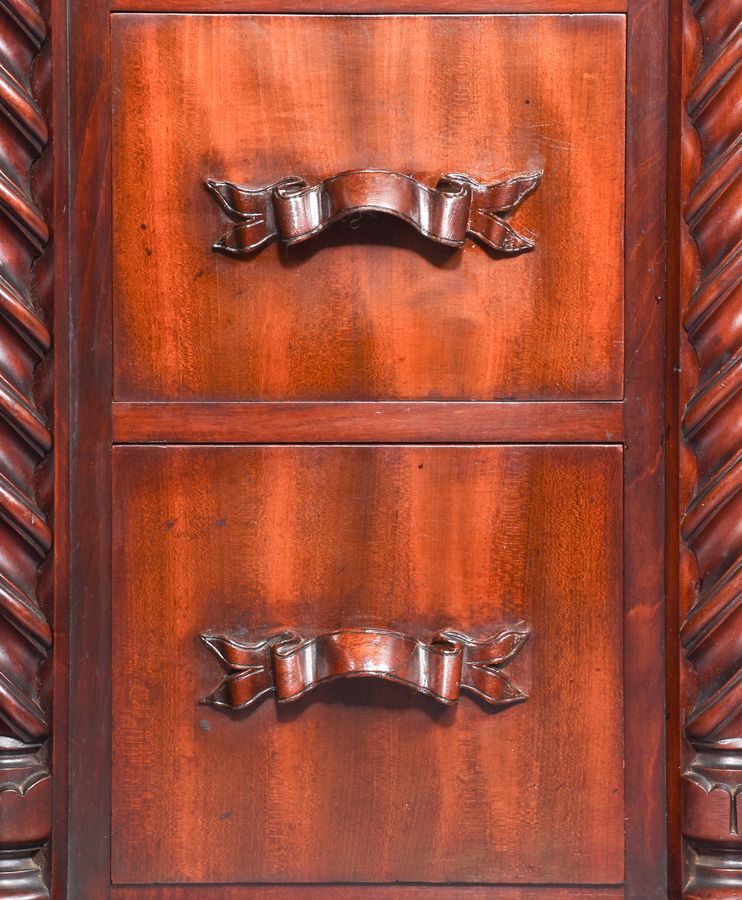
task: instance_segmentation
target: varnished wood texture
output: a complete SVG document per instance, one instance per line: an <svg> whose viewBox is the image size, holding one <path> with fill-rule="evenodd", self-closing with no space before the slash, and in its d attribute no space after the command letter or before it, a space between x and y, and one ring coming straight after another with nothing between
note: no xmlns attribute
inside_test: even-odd
<svg viewBox="0 0 742 900"><path fill-rule="evenodd" d="M49 897L48 873L43 849L48 843L52 821L52 781L49 763L50 697L49 681L40 677L53 641L48 616L51 607L52 485L52 397L54 389L51 363L52 259L47 211L51 202L51 157L46 109L51 85L46 19L34 2L2 2L0 12L0 897L45 900Z"/></svg>
<svg viewBox="0 0 742 900"><path fill-rule="evenodd" d="M484 702L500 707L527 700L527 694L512 682L506 669L528 638L529 630L524 623L498 628L488 624L487 633L475 639L451 628L437 633L428 641L387 629L360 627L346 627L308 637L294 630L286 630L254 640L241 633L239 638L227 635L202 634L201 638L219 660L226 674L205 701L220 708L243 710L273 695L280 704L295 701L329 680L357 678L379 678L400 684L448 705L456 703L463 692L470 692Z"/></svg>
<svg viewBox="0 0 742 900"><path fill-rule="evenodd" d="M116 15L112 19L113 60L114 394L120 400L620 399L623 391L623 234L625 17L619 15L438 17L230 16ZM499 258L470 242L462 252L434 245L390 216L346 220L306 244L283 252L273 245L243 261L212 252L211 245L228 223L202 185L206 177L262 186L294 171L313 182L346 169L389 168L435 183L443 172L468 172L481 179L544 168L542 184L512 217L517 229L537 235L537 248L514 258Z"/></svg>
<svg viewBox="0 0 742 900"><path fill-rule="evenodd" d="M618 403L452 403L353 402L182 403L115 403L113 408L114 441L124 443L169 442L177 443L252 442L381 442L402 441L457 442L535 442L618 443L623 435L623 406Z"/></svg>
<svg viewBox="0 0 742 900"><path fill-rule="evenodd" d="M742 607L742 235L740 212L742 208L742 144L742 66L741 0L693 0L682 5L684 112L679 192L684 220L679 266L682 320L680 400L686 403L682 423L685 442L680 460L680 502L685 512L682 521L681 591L682 715L685 727L682 761L683 836L685 840L684 897L688 900L735 900L742 895Z"/></svg>
<svg viewBox="0 0 742 900"><path fill-rule="evenodd" d="M279 9L283 13L352 13L356 14L411 13L515 13L618 13L627 11L629 0L469 0L465 3L460 0L318 0L281 0L280 5L277 0L218 0L218 9L220 13L234 12L276 13ZM110 9L117 11L132 11L202 13L212 13L216 10L214 0L110 0Z"/></svg>
<svg viewBox="0 0 742 900"><path fill-rule="evenodd" d="M163 12L216 12L202 0L130 0L153 15L110 14L109 0L57 0L56 21L75 23L55 54L71 103L54 117L61 158L70 160L69 233L60 196L54 234L70 241L70 315L56 329L71 353L71 374L61 362L58 395L70 413L71 494L57 501L60 667L69 641L72 679L57 692L55 772L70 770L69 809L61 789L55 835L57 891L71 898L270 898L504 900L665 900L662 669L662 397L665 0L631 0L626 20L623 0L512 0L512 13L579 11L585 16L434 17L431 12L473 12L486 1L399 0L391 11L424 13L416 19L321 16L164 16ZM508 263L468 245L459 266L393 220L350 221L300 258L271 253L239 262L213 256L208 246L228 223L202 189L200 159L220 166L211 177L275 177L278 162L312 179L367 165L396 168L434 183L445 169L477 172L463 160L520 162L534 148L557 172L558 193L513 215L514 225L537 232L537 250L521 259L542 275L514 276ZM215 686L215 661L198 641L198 628L267 633L282 625L315 633L366 619L429 639L437 628L500 618L513 606L539 630L517 659L530 699L494 716L470 698L436 718L436 705L393 684L324 684L292 711L267 702L250 714L225 715L195 704ZM219 0L218 12L314 12L312 0ZM399 474L407 454L447 454L430 488ZM289 447L116 447L118 442L275 442ZM321 0L322 13L382 12L383 0ZM311 884L330 878L414 878L418 884ZM465 471L477 451L486 456L486 489ZM112 508L116 509L114 596L110 568ZM623 137L628 193L623 251ZM472 443L540 441L523 449ZM413 354L396 354L390 335L407 342ZM401 441L461 444L409 449ZM509 0L486 0L487 12L503 11ZM535 259L550 236L548 265ZM622 80L625 25L629 80ZM69 610L64 580L69 537ZM56 452L65 454L63 414ZM111 741L111 682L117 695ZM565 446L606 441L626 447ZM597 277L610 289L590 295Z"/></svg>
<svg viewBox="0 0 742 900"><path fill-rule="evenodd" d="M480 887L403 885L385 886L354 885L350 886L327 885L317 886L302 885L300 897L310 900L623 900L625 893L623 887L584 886L552 887L533 885L522 887L488 885ZM292 886L220 886L190 885L192 886L159 887L114 886L111 896L116 900L297 900L297 888Z"/></svg>
<svg viewBox="0 0 742 900"><path fill-rule="evenodd" d="M621 509L622 453L620 446L408 446L116 447L114 454L112 873L114 882L386 881L617 884L623 880ZM285 709L267 701L248 713L228 713L198 703L213 690L219 666L197 637L202 633L266 634L298 622L306 634L357 625L396 629L428 638L451 624L475 636L518 621L529 625L530 638L508 665L508 675L530 695L528 701L497 712L471 698L449 709L396 685L361 680L323 685Z"/></svg>

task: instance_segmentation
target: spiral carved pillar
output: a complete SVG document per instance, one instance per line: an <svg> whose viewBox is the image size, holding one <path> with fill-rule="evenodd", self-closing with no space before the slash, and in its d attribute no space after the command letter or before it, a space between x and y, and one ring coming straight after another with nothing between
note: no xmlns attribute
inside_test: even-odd
<svg viewBox="0 0 742 900"><path fill-rule="evenodd" d="M740 280L742 269L742 178L742 0L691 0L684 9L684 72L686 108L682 161L686 230L681 257L686 342L681 350L681 394L687 403L683 420L684 456L681 460L681 500L686 508L681 530L685 545L681 604L688 611L681 635L686 662L684 699L687 757L683 780L683 829L686 850L685 897L694 900L738 900L742 895L742 295Z"/></svg>
<svg viewBox="0 0 742 900"><path fill-rule="evenodd" d="M48 557L52 544L47 511L51 508L50 428L51 382L50 347L51 265L48 228L43 210L49 206L51 162L46 120L41 105L49 92L50 70L45 23L39 9L29 0L0 0L0 898L31 900L50 896L44 875L44 849L50 836L51 780L47 763L49 724L44 711L43 663L51 645L51 631L44 613L50 583Z"/></svg>

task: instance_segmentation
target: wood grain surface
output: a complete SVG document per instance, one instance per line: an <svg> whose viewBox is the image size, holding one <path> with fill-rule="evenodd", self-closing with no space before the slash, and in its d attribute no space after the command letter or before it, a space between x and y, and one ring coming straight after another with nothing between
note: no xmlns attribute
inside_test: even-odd
<svg viewBox="0 0 742 900"><path fill-rule="evenodd" d="M275 881L617 883L623 879L623 805L621 593L621 448L616 446L403 447L122 447L114 449L112 872L114 883ZM358 625L394 628L426 638L451 624L475 636L525 620L532 634L507 671L529 694L528 702L494 713L471 698L448 710L397 685L364 681L327 684L285 709L267 701L249 713L228 713L198 704L221 678L221 666L197 638L200 633L261 634L300 622L305 633Z"/></svg>
<svg viewBox="0 0 742 900"><path fill-rule="evenodd" d="M376 402L310 402L300 403L280 401L264 403L114 403L113 410L114 441L118 443L170 442L175 443L307 442L473 442L596 443L618 443L623 435L623 406L619 403L588 402L584 403Z"/></svg>
<svg viewBox="0 0 742 900"><path fill-rule="evenodd" d="M112 20L113 62L114 392L118 400L621 399L622 382L625 19L622 15L453 17L195 16L116 14ZM404 223L384 215L338 223L331 231L285 253L272 246L247 260L230 258L210 249L229 224L202 184L209 177L261 186L295 173L313 181L353 168L389 168L435 183L443 172L465 172L482 180L543 167L543 182L513 218L519 230L538 234L537 249L513 258L500 258L470 243L463 252L432 245Z"/></svg>
<svg viewBox="0 0 742 900"><path fill-rule="evenodd" d="M626 793L627 801L626 858L626 900L667 900L667 859L665 669L665 564L664 454L668 436L663 417L664 391L665 315L672 300L666 296L665 237L667 42L667 3L663 0L630 0L627 99L626 264L624 486L624 616Z"/></svg>
<svg viewBox="0 0 742 900"><path fill-rule="evenodd" d="M302 885L301 896L311 900L621 900L626 896L623 887L601 886L596 885L586 886L553 887L537 885L519 887L500 885L476 886L444 886L405 885L383 886L357 885L349 886L327 885L316 886ZM167 887L159 886L114 886L111 895L116 900L296 900L297 895L295 886L236 886L180 885Z"/></svg>
<svg viewBox="0 0 742 900"><path fill-rule="evenodd" d="M464 3L460 0L281 0L280 5L278 0L218 0L218 13L266 13L363 14L404 13L415 14L438 13L455 14L478 13L486 14L501 13L523 14L566 13L625 13L632 1L635 5L637 0L468 0ZM216 12L214 0L105 0L113 11L168 13L212 13Z"/></svg>
<svg viewBox="0 0 742 900"><path fill-rule="evenodd" d="M63 667L69 640L71 691L59 690L55 711L55 771L70 770L69 805L59 778L54 850L57 893L71 898L293 900L299 897L437 900L666 900L662 598L662 397L665 0L623 2L614 0L487 0L486 12L586 12L586 16L338 16L325 13L382 12L382 0L287 0L280 12L319 11L317 16L110 15L110 0L54 1L57 22L69 15L69 118L55 116L62 159L69 120L70 206L60 203L54 230L70 243L70 309L56 330L69 345L70 371L60 353L61 454L69 415L70 494L60 493L58 667ZM511 168L534 159L545 162L545 183L517 214L517 225L538 232L538 249L513 265L470 245L456 261L388 220L346 223L305 254L232 261L209 250L228 224L200 185L205 164L236 180L296 173L313 177L368 164L397 168L433 183L448 168L486 177L492 160ZM325 684L291 712L267 702L250 714L227 715L196 705L223 674L197 638L199 629L329 628L366 618L429 638L440 627L500 621L511 608L535 630L517 661L529 702L494 715L470 699L439 715L429 701L383 683ZM484 0L453 10L452 0L398 0L393 12L475 12ZM277 12L264 0L219 0L219 12ZM162 0L158 12L214 12L199 0ZM150 0L114 0L114 9L155 9ZM115 442L172 442L165 447L110 446ZM624 138L629 203L623 215ZM408 440L457 446L399 446ZM64 84L65 53L55 55Z"/></svg>

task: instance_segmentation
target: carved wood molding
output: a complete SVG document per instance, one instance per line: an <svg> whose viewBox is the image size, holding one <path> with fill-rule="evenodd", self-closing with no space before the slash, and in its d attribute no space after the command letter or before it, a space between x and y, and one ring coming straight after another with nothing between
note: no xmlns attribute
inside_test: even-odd
<svg viewBox="0 0 742 900"><path fill-rule="evenodd" d="M43 612L51 585L46 563L51 547L51 531L45 510L51 508L50 427L51 371L50 360L50 332L45 322L50 318L52 262L48 246L49 232L42 209L50 206L51 157L45 116L37 97L49 95L50 63L44 19L31 0L0 0L0 272L0 548L0 824L0 897L22 897L26 900L50 897L38 856L50 836L51 808L51 778L47 763L48 721L40 700L39 669L51 646L51 630Z"/></svg>
<svg viewBox="0 0 742 900"><path fill-rule="evenodd" d="M220 659L227 673L217 688L204 702L234 709L246 708L272 692L280 703L298 699L325 681L338 678L373 677L396 681L445 704L456 703L462 690L475 694L496 708L527 700L527 694L515 685L503 669L516 655L528 637L528 630L523 626L503 629L487 639L475 640L459 632L449 630L439 633L428 643L398 632L367 628L346 628L306 638L292 631L285 631L251 644L222 636L201 635L202 640Z"/></svg>
<svg viewBox="0 0 742 900"><path fill-rule="evenodd" d="M687 228L681 252L681 309L687 341L681 341L681 402L686 402L682 431L685 440L680 467L683 541L686 549L681 561L681 609L688 610L680 637L688 668L684 671L684 702L687 755L682 785L686 872L684 897L729 900L742 896L742 840L737 807L742 786L742 455L742 253L739 211L742 206L741 153L742 109L738 99L742 94L742 0L693 0L685 5L683 23L683 74L686 103L681 168Z"/></svg>
<svg viewBox="0 0 742 900"><path fill-rule="evenodd" d="M206 186L226 213L237 223L214 245L214 249L237 254L250 253L277 239L288 246L304 241L323 231L335 221L352 214L379 212L392 215L405 221L426 237L448 246L462 247L467 235L500 253L513 254L534 248L534 241L517 231L502 217L517 208L540 183L543 173L539 171L525 173L492 183L480 183L466 175L451 174L441 177L435 187L430 187L409 176L388 170L367 169L343 172L312 186L294 175L262 188L252 189L224 181L206 180Z"/></svg>

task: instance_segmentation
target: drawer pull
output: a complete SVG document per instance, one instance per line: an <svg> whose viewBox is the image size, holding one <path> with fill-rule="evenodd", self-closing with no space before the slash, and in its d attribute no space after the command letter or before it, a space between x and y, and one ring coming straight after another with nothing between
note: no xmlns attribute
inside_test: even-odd
<svg viewBox="0 0 742 900"><path fill-rule="evenodd" d="M202 702L238 710L248 707L265 695L273 692L280 703L296 700L324 681L338 678L375 677L399 682L444 704L456 703L461 690L472 692L497 708L527 700L527 694L513 683L503 669L518 652L528 637L528 629L522 625L504 628L491 637L478 641L453 630L441 631L428 643L402 633L368 628L347 628L306 638L293 631L284 631L254 643L246 643L224 636L201 635L201 639L219 658L227 673L214 692Z"/></svg>
<svg viewBox="0 0 742 900"><path fill-rule="evenodd" d="M500 253L513 254L532 249L533 239L517 231L502 217L515 209L538 186L543 173L539 171L521 174L499 181L482 184L466 175L449 174L442 177L433 188L409 176L386 170L355 170L338 174L313 186L293 175L263 188L252 189L225 181L206 180L206 185L222 208L236 223L213 245L214 249L236 254L249 253L274 240L290 245L303 241L322 231L335 221L351 214L378 212L390 214L406 221L424 235L444 245L461 248L467 235Z"/></svg>

